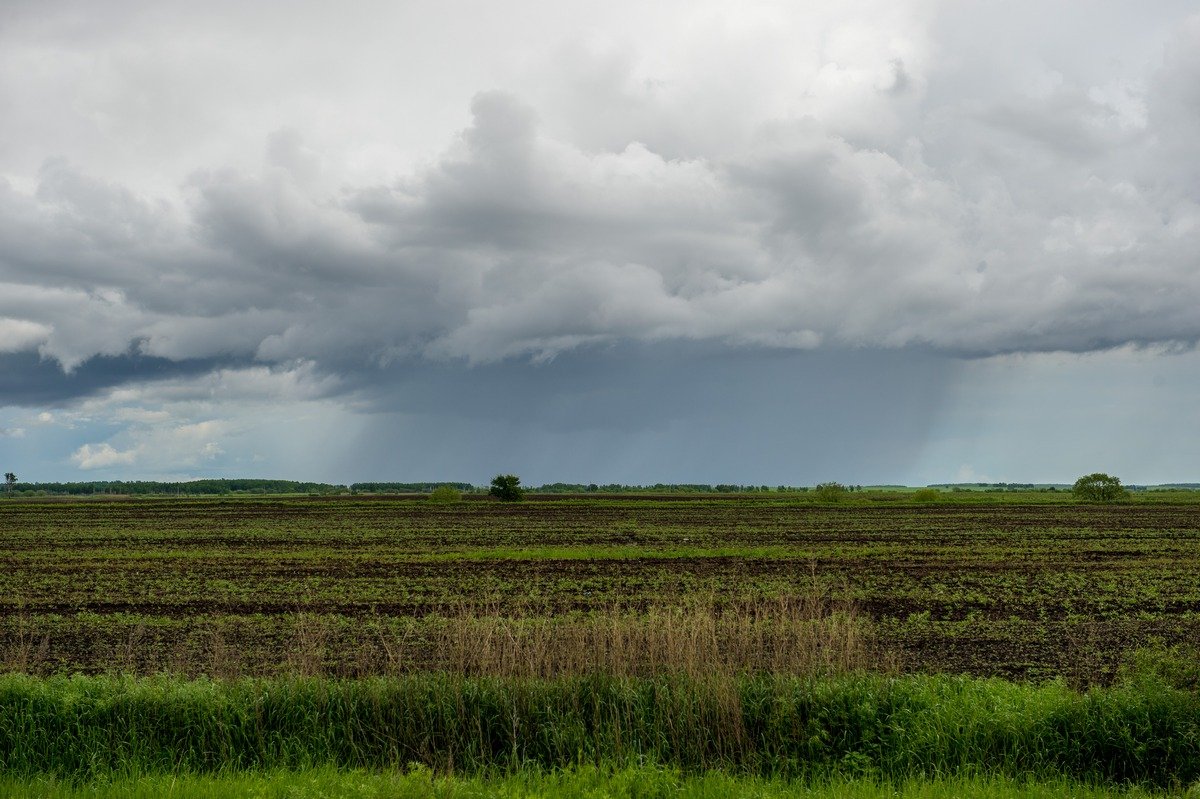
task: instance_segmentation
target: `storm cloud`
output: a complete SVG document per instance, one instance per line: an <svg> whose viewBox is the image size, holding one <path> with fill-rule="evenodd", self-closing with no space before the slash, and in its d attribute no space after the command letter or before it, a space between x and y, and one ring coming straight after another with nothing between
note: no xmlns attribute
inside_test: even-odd
<svg viewBox="0 0 1200 799"><path fill-rule="evenodd" d="M612 353L653 351L692 362L821 353L791 362L828 381L827 363L857 358L865 375L882 363L943 363L1008 355L1141 349L1184 352L1200 341L1200 90L1200 17L1183 4L1095 9L1078 3L957 4L868 2L740 11L724 4L617 5L602 11L571 4L525 3L506 13L485 4L368 5L351 14L218 3L204 16L182 4L121 3L101 13L88 3L10 3L0 26L0 104L8 133L0 147L0 405L38 407L132 391L215 378L253 404L258 374L305 402L341 398L341 407L387 414L441 407L514 369L536 384L537 366L568 358L554 374L609 374ZM133 450L91 442L74 453L79 468L131 465Z"/></svg>

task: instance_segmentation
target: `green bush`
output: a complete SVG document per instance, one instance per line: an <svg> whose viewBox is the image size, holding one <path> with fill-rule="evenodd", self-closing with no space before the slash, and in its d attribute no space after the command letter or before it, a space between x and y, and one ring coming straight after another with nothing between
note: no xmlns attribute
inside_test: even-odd
<svg viewBox="0 0 1200 799"><path fill-rule="evenodd" d="M827 482L816 485L810 494L812 501L822 503L835 503L844 501L849 495L849 491L847 487L837 482Z"/></svg>
<svg viewBox="0 0 1200 799"><path fill-rule="evenodd" d="M462 500L462 495L460 491L452 486L447 485L443 485L435 488L429 496L429 501L434 503L449 504L456 503Z"/></svg>
<svg viewBox="0 0 1200 799"><path fill-rule="evenodd" d="M914 492L911 496L912 501L919 503L930 503L938 501L942 493L935 488L921 488Z"/></svg>
<svg viewBox="0 0 1200 799"><path fill-rule="evenodd" d="M1151 688L1155 685L1165 685L1171 689L1189 691L1200 695L1200 645L1180 645L1168 648L1150 647L1135 651L1122 666L1121 675L1125 682Z"/></svg>

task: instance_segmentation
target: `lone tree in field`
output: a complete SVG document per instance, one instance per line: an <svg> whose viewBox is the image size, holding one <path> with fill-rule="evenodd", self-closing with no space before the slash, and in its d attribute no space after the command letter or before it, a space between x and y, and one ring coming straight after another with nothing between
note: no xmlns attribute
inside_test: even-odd
<svg viewBox="0 0 1200 799"><path fill-rule="evenodd" d="M1073 485L1072 492L1075 498L1083 500L1101 502L1111 502L1120 500L1128 497L1128 493L1122 486L1118 478L1102 473L1093 473L1079 478Z"/></svg>
<svg viewBox="0 0 1200 799"><path fill-rule="evenodd" d="M10 492L18 481L16 474L11 472L6 472L4 476L5 480L5 490Z"/></svg>
<svg viewBox="0 0 1200 799"><path fill-rule="evenodd" d="M517 475L503 474L492 478L489 494L503 501L515 502L524 499L524 490L520 485L520 479Z"/></svg>

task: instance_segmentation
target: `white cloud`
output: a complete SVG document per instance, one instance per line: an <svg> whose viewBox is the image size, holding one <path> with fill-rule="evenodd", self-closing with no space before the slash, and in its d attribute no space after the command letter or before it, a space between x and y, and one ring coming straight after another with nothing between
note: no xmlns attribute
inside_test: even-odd
<svg viewBox="0 0 1200 799"><path fill-rule="evenodd" d="M84 444L71 456L71 460L79 468L85 470L100 469L120 465L132 465L136 460L138 453L134 450L119 451L107 443L93 444Z"/></svg>
<svg viewBox="0 0 1200 799"><path fill-rule="evenodd" d="M0 352L18 352L44 342L52 334L52 328L48 325L26 320L0 317Z"/></svg>
<svg viewBox="0 0 1200 799"><path fill-rule="evenodd" d="M137 464L141 468L174 471L184 468L191 468L210 463L226 453L219 441L231 432L232 426L224 420L207 420L180 424L171 420L171 413L144 415L121 434L121 438L130 443L127 449L119 449L107 442L96 444L84 444L70 458L80 469L89 470ZM120 408L113 416L118 419L128 417Z"/></svg>
<svg viewBox="0 0 1200 799"><path fill-rule="evenodd" d="M220 368L201 375L160 380L115 390L99 401L108 406L118 403L143 402L172 405L189 404L210 406L229 401L236 401L246 405L318 400L340 391L340 380L335 376L321 373L312 361L300 361L277 367L258 366L237 368Z"/></svg>
<svg viewBox="0 0 1200 799"><path fill-rule="evenodd" d="M568 349L619 341L706 340L717 346L927 348L953 355L1103 349L1123 344L1191 345L1200 340L1196 139L1200 136L1200 17L1176 19L1166 7L1140 20L1106 12L1095 24L1125 59L1101 58L1065 28L1005 38L1035 6L1020 4L1001 20L923 2L861 2L733 11L722 4L621 5L587 13L584 27L556 5L532 4L506 15L479 7L462 30L457 12L431 12L411 50L374 29L405 11L348 14L334 33L325 12L308 8L283 25L347 56L334 80L311 68L311 56L254 10L231 6L212 18L176 8L151 19L128 13L128 30L79 6L72 15L26 7L0 39L2 73L27 76L19 83L0 80L0 97L25 135L0 155L0 352L37 352L73 370L95 355L214 363L209 378L167 380L159 392L197 401L275 393L295 398L329 395L369 381L379 365L406 359L548 359ZM476 41L478 65L446 63L436 106L394 81L396 58L422 58ZM496 32L519 30L522 12L543 23L519 49ZM392 141L358 107L365 97L395 131ZM59 102L55 87L76 84L73 107ZM226 77L221 93L206 89L209 68ZM258 30L279 48L265 48L242 30ZM164 164L151 176L136 163ZM262 106L275 91L274 116Z"/></svg>

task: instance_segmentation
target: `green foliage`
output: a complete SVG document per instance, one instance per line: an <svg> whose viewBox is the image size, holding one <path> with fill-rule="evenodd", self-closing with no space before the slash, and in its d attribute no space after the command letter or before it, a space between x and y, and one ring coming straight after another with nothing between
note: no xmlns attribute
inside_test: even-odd
<svg viewBox="0 0 1200 799"><path fill-rule="evenodd" d="M837 482L826 482L816 485L810 494L810 496L814 502L823 503L837 503L846 500L849 496L849 489L845 486Z"/></svg>
<svg viewBox="0 0 1200 799"><path fill-rule="evenodd" d="M1142 648L1131 653L1121 671L1121 675L1125 682L1154 685L1165 685L1172 689L1184 690L1200 694L1200 645L1193 644L1185 646Z"/></svg>
<svg viewBox="0 0 1200 799"><path fill-rule="evenodd" d="M919 503L928 503L937 502L941 497L941 492L934 488L920 488L911 495L912 501Z"/></svg>
<svg viewBox="0 0 1200 799"><path fill-rule="evenodd" d="M726 484L671 484L659 483L643 485L613 484L580 484L556 482L542 485L535 489L537 494L584 494L591 493L614 494L667 494L671 495L686 494L730 494L799 492L807 489L784 486L773 487L758 485Z"/></svg>
<svg viewBox="0 0 1200 799"><path fill-rule="evenodd" d="M179 496L220 496L234 494L335 494L345 492L346 486L319 483L264 479L204 479L183 482L133 481L115 481L30 483L24 484L25 492L42 492L49 495L85 496L90 495L124 495L141 496L156 495Z"/></svg>
<svg viewBox="0 0 1200 799"><path fill-rule="evenodd" d="M222 682L75 676L45 680L0 675L0 774L19 778L51 773L66 778L102 778L120 775L257 771L321 767L385 769L404 762L459 773L535 768L554 771L597 762L614 766L653 765L694 773L711 769L778 777L815 777L850 772L896 781L929 773L1073 779L1097 783L1188 784L1200 778L1200 695L1159 685L1129 684L1077 694L1060 683L1034 685L942 675L893 678L866 675L816 680L761 676L728 679L579 677L553 680L474 679L435 674L353 681L292 678Z"/></svg>
<svg viewBox="0 0 1200 799"><path fill-rule="evenodd" d="M463 492L468 492L474 489L473 484L460 482L361 482L351 484L350 489L355 492L373 494L411 494L430 493L440 487L448 486Z"/></svg>
<svg viewBox="0 0 1200 799"><path fill-rule="evenodd" d="M524 497L524 490L520 485L520 477L510 474L499 474L492 479L489 494L502 501L511 502L521 501Z"/></svg>
<svg viewBox="0 0 1200 799"><path fill-rule="evenodd" d="M1079 478L1072 487L1072 493L1075 498L1086 501L1105 502L1112 502L1128 498L1128 492L1123 488L1119 479L1104 473L1093 473Z"/></svg>
<svg viewBox="0 0 1200 799"><path fill-rule="evenodd" d="M1098 787L1061 779L1037 782L1001 777L960 776L922 777L894 782L846 775L816 780L792 780L721 772L685 773L678 769L653 765L618 766L601 762L553 771L526 767L509 773L465 774L438 774L416 763L407 768L378 771L304 768L296 771L224 773L216 775L179 774L128 776L78 783L43 777L17 781L0 777L0 795L10 799L294 799L530 799L535 796L559 799L782 799L958 799L1148 799L1150 794L1121 787Z"/></svg>
<svg viewBox="0 0 1200 799"><path fill-rule="evenodd" d="M450 485L442 485L433 489L429 496L429 501L434 503L445 504L450 504L462 501L462 494L460 490Z"/></svg>

